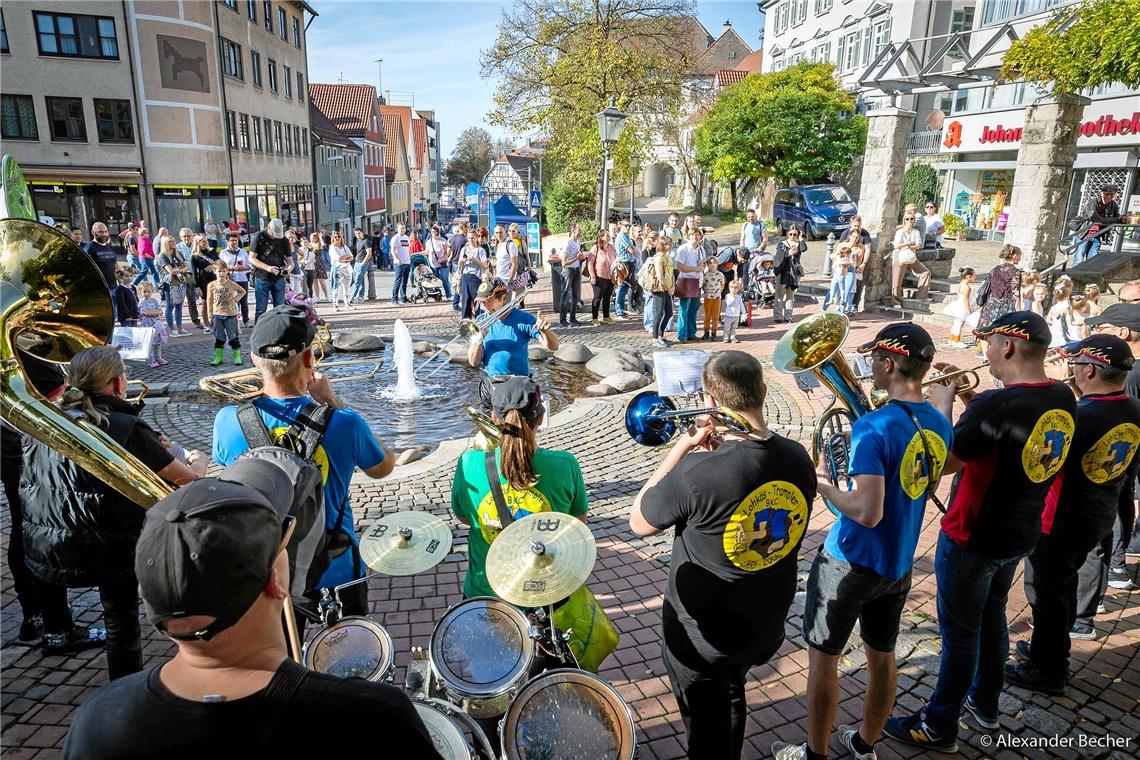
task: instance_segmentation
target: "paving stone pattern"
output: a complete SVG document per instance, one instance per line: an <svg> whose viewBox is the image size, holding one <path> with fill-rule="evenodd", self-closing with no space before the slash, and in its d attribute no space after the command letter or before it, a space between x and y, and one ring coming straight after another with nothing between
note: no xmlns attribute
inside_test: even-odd
<svg viewBox="0 0 1140 760"><path fill-rule="evenodd" d="M581 462L590 497L590 525L598 541L598 560L589 583L623 635L620 645L601 671L633 709L642 758L676 759L685 753L684 730L662 664L659 632L661 595L667 579L672 537L636 538L628 531L627 516L632 498L666 452L632 444L623 430L624 397L578 401L561 423L540 435L541 445L570 450ZM1138 596L1111 590L1105 601L1108 612L1097 619L1101 640L1073 643L1074 675L1065 697L1050 698L1009 687L1002 699L1001 731L993 738L1095 735L1133 738L1129 750L1003 749L965 719L960 741L965 757L1031 758L1134 757L1139 726L1140 670L1137 654ZM37 649L6 643L0 651L3 679L0 709L6 758L57 758L73 709L107 678L101 653L45 657ZM810 565L833 519L818 501L799 555L799 592L787 619L787 639L770 663L752 670L747 683L748 718L744 757L768 757L772 740L803 741L808 657L801 632L804 589ZM455 544L452 554L433 570L407 578L375 576L368 583L371 612L393 636L400 683L412 646L426 646L435 625L448 607L461 600L468 528L453 521ZM917 708L932 694L940 657L933 565L939 513L930 507L920 539L913 583L897 648L900 668L896 713ZM439 454L433 467L421 474L373 482L358 473L351 489L357 525L364 529L385 512L415 509L447 516L455 458ZM807 398L788 377L770 373L767 413L776 430L801 440L808 439L812 422L831 397L820 391ZM208 448L215 403L186 396L148 406L147 417L173 438L193 447ZM447 335L448 313L442 307L389 307L384 303L334 317L335 328L388 332L395 314L408 320L413 333ZM198 337L172 341L169 367L135 372L146 380L193 384L203 372L211 343ZM866 686L865 658L856 634L842 659L841 700L836 723L857 723ZM647 342L633 322L571 331L590 345L644 348ZM740 347L766 359L786 326L765 324L743 331ZM13 642L20 619L6 563L0 581L3 641ZM1012 640L1027 636L1029 611L1018 581L1008 600ZM102 614L95 590L72 591L72 603L80 623L98 623ZM149 665L169 657L174 647L144 623L144 650ZM876 746L880 758L918 757L921 751L884 740ZM867 339L884 323L859 316L847 345ZM6 545L11 526L5 509L0 540ZM846 756L837 739L832 739L833 756ZM541 292L533 299L540 307L550 294ZM945 334L934 335L944 347Z"/></svg>

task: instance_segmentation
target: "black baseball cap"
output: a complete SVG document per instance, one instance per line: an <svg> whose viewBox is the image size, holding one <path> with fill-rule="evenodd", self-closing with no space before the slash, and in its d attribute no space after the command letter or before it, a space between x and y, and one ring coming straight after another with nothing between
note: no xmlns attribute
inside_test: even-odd
<svg viewBox="0 0 1140 760"><path fill-rule="evenodd" d="M497 377L492 379L491 398L492 406L499 419L503 419L510 410L518 410L525 419L533 421L536 417L538 410L542 408L540 386L529 377L508 375Z"/></svg>
<svg viewBox="0 0 1140 760"><path fill-rule="evenodd" d="M1031 311L1024 310L1012 312L997 318L987 325L978 328L973 331L975 336L983 339L995 334L1027 341L1048 347L1051 341L1051 333L1048 325L1043 317Z"/></svg>
<svg viewBox="0 0 1140 760"><path fill-rule="evenodd" d="M266 460L244 459L233 464L217 477L194 480L158 502L148 511L136 548L135 568L149 620L161 631L168 620L192 616L207 616L215 619L205 629L173 638L206 640L237 623L259 597L282 546L283 534L293 499L293 485L283 469Z"/></svg>
<svg viewBox="0 0 1140 760"><path fill-rule="evenodd" d="M504 280L498 277L493 277L484 282L479 286L476 297L477 301L485 299L492 296L498 291L506 292L508 288Z"/></svg>
<svg viewBox="0 0 1140 760"><path fill-rule="evenodd" d="M294 306L282 305L267 311L258 318L251 335L251 347L254 354L262 358L284 360L301 353L315 340L316 326L312 322L308 311Z"/></svg>
<svg viewBox="0 0 1140 760"><path fill-rule="evenodd" d="M887 325L871 340L857 347L857 353L869 353L875 350L883 350L903 356L916 358L924 362L932 361L935 354L935 345L929 333L922 327L912 322L901 322Z"/></svg>
<svg viewBox="0 0 1140 760"><path fill-rule="evenodd" d="M1108 324L1116 327L1125 327L1134 332L1140 332L1140 303L1116 303L1109 306L1099 315L1085 319L1085 324L1090 327Z"/></svg>
<svg viewBox="0 0 1140 760"><path fill-rule="evenodd" d="M1124 341L1116 336L1105 334L1094 334L1085 339L1067 344L1062 350L1063 355L1068 359L1072 360L1081 359L1101 366L1110 367L1126 372L1131 370L1135 361L1129 345Z"/></svg>

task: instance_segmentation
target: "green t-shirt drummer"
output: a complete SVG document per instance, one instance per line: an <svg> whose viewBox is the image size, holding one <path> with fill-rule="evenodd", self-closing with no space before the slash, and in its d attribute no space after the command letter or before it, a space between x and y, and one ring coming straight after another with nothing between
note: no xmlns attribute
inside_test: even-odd
<svg viewBox="0 0 1140 760"><path fill-rule="evenodd" d="M548 511L567 513L585 521L587 510L586 486L577 459L569 452L544 449L536 446L535 431L542 421L544 411L540 387L528 377L502 376L492 381L492 396L493 419L502 431L501 443L495 451L495 471L498 475L506 505L515 520L533 513ZM489 546L502 528L487 472L486 451L472 450L463 454L458 462L452 489L451 508L457 518L471 527L468 543L469 565L464 584L464 596L496 596L486 577L485 562Z"/></svg>

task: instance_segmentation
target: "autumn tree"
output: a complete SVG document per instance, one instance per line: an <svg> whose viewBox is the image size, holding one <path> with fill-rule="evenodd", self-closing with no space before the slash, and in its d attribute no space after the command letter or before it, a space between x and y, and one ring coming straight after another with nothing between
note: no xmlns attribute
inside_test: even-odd
<svg viewBox="0 0 1140 760"><path fill-rule="evenodd" d="M509 142L495 139L487 130L477 127L468 127L459 135L455 147L444 168L444 183L449 186L458 186L465 185L469 182L481 182L489 169L497 158L512 147Z"/></svg>
<svg viewBox="0 0 1140 760"><path fill-rule="evenodd" d="M615 98L617 106L630 115L614 154L617 176L628 175L629 157L644 153L650 135L646 114L668 110L681 100L683 79L691 70L692 0L518 0L502 11L496 40L481 56L482 76L496 80L495 109L489 116L492 122L520 133L539 131L549 139L548 155L575 184L594 180L602 160L595 116Z"/></svg>
<svg viewBox="0 0 1140 760"><path fill-rule="evenodd" d="M721 92L716 102L701 121L694 136L697 162L716 180L728 183L732 199L732 212L736 213L736 188L739 181L752 178L773 178L781 182L825 180L829 174L848 170L854 158L863 152L867 127L865 118L853 114L855 105L853 96L838 87L832 64L804 62L777 72L751 75Z"/></svg>

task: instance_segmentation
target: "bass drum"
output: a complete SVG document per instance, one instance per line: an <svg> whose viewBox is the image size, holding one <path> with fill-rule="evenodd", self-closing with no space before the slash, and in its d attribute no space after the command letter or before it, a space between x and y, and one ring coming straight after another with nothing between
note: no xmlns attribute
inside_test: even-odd
<svg viewBox="0 0 1140 760"><path fill-rule="evenodd" d="M368 617L351 616L343 618L331 626L318 630L303 648L302 659L306 668L340 678L357 677L376 682L392 682L395 667L392 640L387 631Z"/></svg>
<svg viewBox="0 0 1140 760"><path fill-rule="evenodd" d="M516 696L500 724L500 740L504 760L537 760L551 758L562 760L631 760L636 754L635 727L629 707L612 686L594 674L582 670L560 669L548 671L531 680Z"/></svg>
<svg viewBox="0 0 1140 760"><path fill-rule="evenodd" d="M476 597L462 601L449 609L434 630L430 640L429 653L430 664L445 698L475 718L492 718L503 714L514 696L529 677L534 658L534 644L530 637L528 619L518 608L494 597Z"/></svg>
<svg viewBox="0 0 1140 760"><path fill-rule="evenodd" d="M427 703L419 701L413 701L415 708L426 728L436 750L445 760L472 760L475 756L472 752L467 739L463 731L457 723L443 711Z"/></svg>

